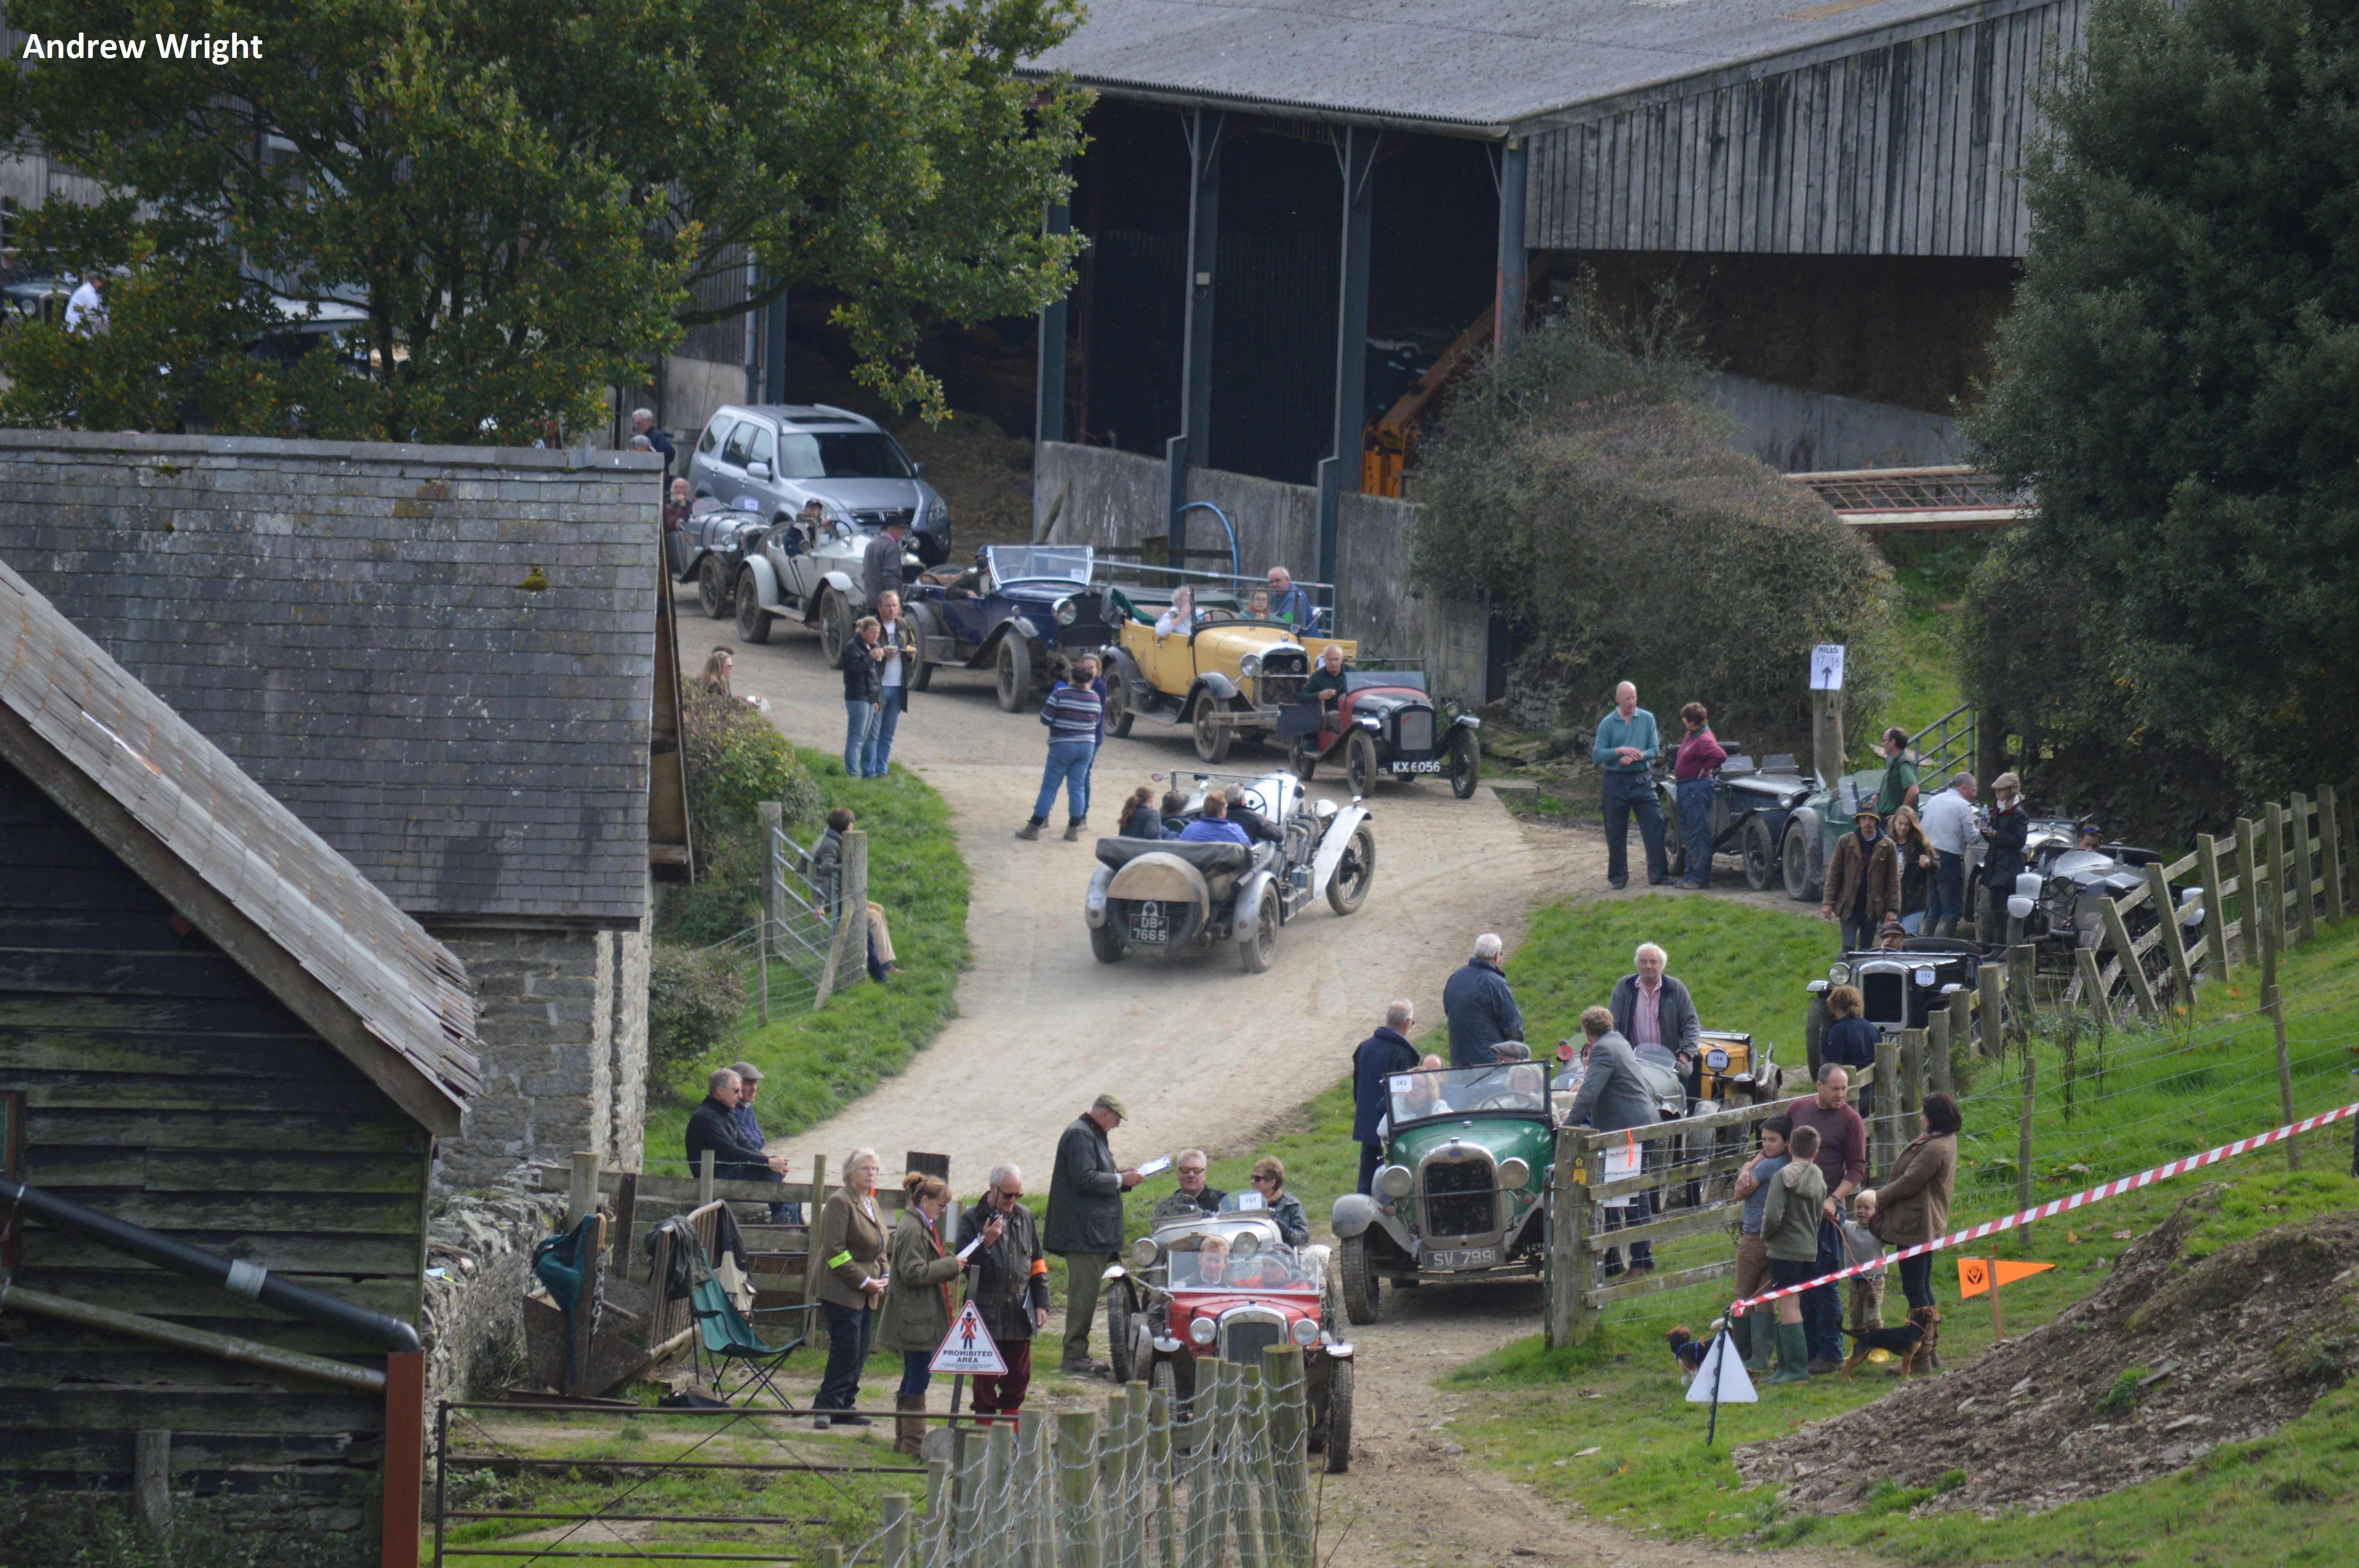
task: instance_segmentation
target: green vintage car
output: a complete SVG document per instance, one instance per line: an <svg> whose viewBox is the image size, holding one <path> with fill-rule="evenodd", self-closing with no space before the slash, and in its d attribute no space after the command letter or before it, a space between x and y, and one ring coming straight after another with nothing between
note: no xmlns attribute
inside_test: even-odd
<svg viewBox="0 0 2359 1568"><path fill-rule="evenodd" d="M1553 1158L1558 1093L1539 1063L1521 1062L1474 1067L1417 1070L1390 1077L1384 1162L1376 1173L1375 1196L1348 1194L1335 1199L1331 1226L1340 1243L1339 1274L1345 1312L1354 1325L1377 1321L1384 1283L1424 1285L1455 1280L1494 1280L1536 1276L1542 1269L1545 1186Z"/></svg>

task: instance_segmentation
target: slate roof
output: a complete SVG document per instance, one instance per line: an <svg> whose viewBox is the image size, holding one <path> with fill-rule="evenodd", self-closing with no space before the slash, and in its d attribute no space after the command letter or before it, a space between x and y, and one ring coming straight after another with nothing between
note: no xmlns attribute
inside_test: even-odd
<svg viewBox="0 0 2359 1568"><path fill-rule="evenodd" d="M371 1034L395 1051L460 1109L481 1086L474 1045L476 1014L462 965L297 816L86 636L18 574L0 564L0 700L343 1003Z"/></svg>
<svg viewBox="0 0 2359 1568"><path fill-rule="evenodd" d="M409 913L422 919L509 919L527 925L636 926L647 910L647 806L659 521L658 460L647 455L0 429L0 557Z"/></svg>
<svg viewBox="0 0 2359 1568"><path fill-rule="evenodd" d="M1460 134L1494 135L1554 114L1669 82L1830 45L1864 46L1875 36L1899 37L2010 12L2039 0L1093 0L1081 28L1027 68L1060 71L1115 96L1144 96L1316 117L1330 114Z"/></svg>

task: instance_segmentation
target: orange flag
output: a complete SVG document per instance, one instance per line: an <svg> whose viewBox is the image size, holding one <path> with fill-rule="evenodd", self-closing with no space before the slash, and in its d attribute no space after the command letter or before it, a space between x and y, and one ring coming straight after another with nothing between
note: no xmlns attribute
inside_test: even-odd
<svg viewBox="0 0 2359 1568"><path fill-rule="evenodd" d="M1959 1259L1958 1263L1961 1298L1982 1294L1992 1288L1994 1271L1997 1284L2002 1285L2054 1268L2053 1264L2046 1263L1979 1259Z"/></svg>

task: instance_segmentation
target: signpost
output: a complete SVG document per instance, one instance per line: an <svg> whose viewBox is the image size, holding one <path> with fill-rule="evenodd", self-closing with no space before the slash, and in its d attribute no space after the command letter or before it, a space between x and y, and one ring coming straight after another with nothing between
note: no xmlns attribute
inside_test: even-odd
<svg viewBox="0 0 2359 1568"><path fill-rule="evenodd" d="M1846 765L1842 715L1845 644L1819 644L1812 649L1810 664L1810 698L1812 720L1813 769L1821 787L1831 787L1843 776Z"/></svg>
<svg viewBox="0 0 2359 1568"><path fill-rule="evenodd" d="M971 1301L964 1304L929 1365L932 1372L968 1376L1006 1376L1007 1368L981 1318L976 1304Z"/></svg>

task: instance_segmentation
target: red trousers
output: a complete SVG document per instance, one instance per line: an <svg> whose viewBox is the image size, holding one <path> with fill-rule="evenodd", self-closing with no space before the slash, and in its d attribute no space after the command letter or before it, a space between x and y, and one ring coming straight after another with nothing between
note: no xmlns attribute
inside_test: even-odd
<svg viewBox="0 0 2359 1568"><path fill-rule="evenodd" d="M973 1384L973 1411L979 1425L990 1424L984 1418L995 1414L1013 1416L1018 1411L1027 1391L1031 1375L1032 1340L1004 1340L996 1346L1008 1369L1003 1377L976 1376Z"/></svg>

